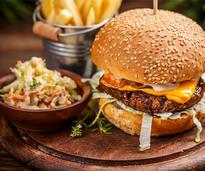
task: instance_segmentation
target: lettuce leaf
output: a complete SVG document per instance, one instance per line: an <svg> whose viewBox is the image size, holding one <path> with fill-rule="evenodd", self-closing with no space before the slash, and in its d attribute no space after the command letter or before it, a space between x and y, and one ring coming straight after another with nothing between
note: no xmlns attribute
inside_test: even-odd
<svg viewBox="0 0 205 171"><path fill-rule="evenodd" d="M202 130L202 126L200 122L197 118L196 116L196 112L194 110L193 112L193 116L192 114L193 118L193 121L196 126L197 130L195 138L195 142L199 143L201 139L200 137Z"/></svg>

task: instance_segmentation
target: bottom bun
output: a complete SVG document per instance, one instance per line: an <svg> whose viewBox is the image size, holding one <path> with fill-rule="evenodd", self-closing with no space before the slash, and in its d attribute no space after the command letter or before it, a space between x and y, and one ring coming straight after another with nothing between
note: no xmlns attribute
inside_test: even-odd
<svg viewBox="0 0 205 171"><path fill-rule="evenodd" d="M142 119L142 115L133 114L129 112L119 108L114 105L110 103L110 104L105 105L103 109L103 114L111 123L125 132L132 135L139 135L140 133ZM190 114L186 114L179 117L181 118L175 119L161 119L160 117L154 116L152 122L152 127L151 136L156 137L165 135L169 135L178 133L183 132L190 129L194 127L195 125L193 122L192 115ZM196 115L199 121L203 121L203 114L199 112ZM106 102L104 99L100 99L99 104L101 106Z"/></svg>

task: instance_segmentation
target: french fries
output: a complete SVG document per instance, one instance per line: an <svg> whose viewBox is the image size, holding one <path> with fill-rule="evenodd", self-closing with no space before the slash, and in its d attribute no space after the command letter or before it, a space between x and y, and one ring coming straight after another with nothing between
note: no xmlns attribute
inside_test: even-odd
<svg viewBox="0 0 205 171"><path fill-rule="evenodd" d="M42 0L41 3L41 7L42 13L46 20L47 18L48 20L49 15L53 12L54 8L53 0Z"/></svg>
<svg viewBox="0 0 205 171"><path fill-rule="evenodd" d="M91 0L93 1L93 5L92 3L95 13L96 19L96 23L95 23L96 25L99 21L100 15L101 15L102 9L103 0Z"/></svg>
<svg viewBox="0 0 205 171"><path fill-rule="evenodd" d="M59 0L53 0L53 4L55 13L58 14L59 13L61 9L65 9L65 8L61 3Z"/></svg>
<svg viewBox="0 0 205 171"><path fill-rule="evenodd" d="M75 25L79 26L83 26L83 22L81 18L80 14L76 6L76 5L73 0L64 0L65 4L68 10L69 9L73 15L74 23Z"/></svg>
<svg viewBox="0 0 205 171"><path fill-rule="evenodd" d="M83 7L85 4L87 0L75 0L75 3L80 13L82 11Z"/></svg>
<svg viewBox="0 0 205 171"><path fill-rule="evenodd" d="M103 8L104 13L102 15L99 20L99 22L101 22L106 19L112 17L110 16L114 16L115 14L119 9L122 2L122 0L105 0L103 1L104 5L104 10Z"/></svg>
<svg viewBox="0 0 205 171"><path fill-rule="evenodd" d="M50 21L48 22L52 23L54 22L55 14L56 16L55 10L52 10L49 14L46 19L48 20L46 21Z"/></svg>
<svg viewBox="0 0 205 171"><path fill-rule="evenodd" d="M73 17L73 21L75 25L79 26L83 26L83 23L78 10L73 0L55 0L58 1L59 5L60 6L62 6L60 7L68 10L72 13Z"/></svg>
<svg viewBox="0 0 205 171"><path fill-rule="evenodd" d="M56 24L62 25L66 25L71 21L73 17L72 13L68 10L67 9L63 9L61 10L60 10L58 14L55 16L54 21Z"/></svg>
<svg viewBox="0 0 205 171"><path fill-rule="evenodd" d="M93 25L95 24L95 20L96 16L95 18L95 12L93 8L91 8L88 14L86 22L86 26Z"/></svg>
<svg viewBox="0 0 205 171"><path fill-rule="evenodd" d="M83 25L87 26L97 24L108 18L112 17L116 14L120 7L122 2L122 0L41 0L41 7L42 13L44 17L47 21L62 25L68 25L83 26Z"/></svg>
<svg viewBox="0 0 205 171"><path fill-rule="evenodd" d="M86 20L86 19L88 15L89 11L92 6L92 0L86 0L86 2L83 8L83 10L81 14L82 14L82 17L85 24Z"/></svg>

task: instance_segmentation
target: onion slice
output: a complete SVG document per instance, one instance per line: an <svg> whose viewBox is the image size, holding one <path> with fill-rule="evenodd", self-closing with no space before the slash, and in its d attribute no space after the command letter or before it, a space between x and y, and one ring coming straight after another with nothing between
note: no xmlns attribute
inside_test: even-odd
<svg viewBox="0 0 205 171"><path fill-rule="evenodd" d="M180 85L177 83L169 83L167 84L145 84L149 86L150 86L156 91L166 91L175 89Z"/></svg>

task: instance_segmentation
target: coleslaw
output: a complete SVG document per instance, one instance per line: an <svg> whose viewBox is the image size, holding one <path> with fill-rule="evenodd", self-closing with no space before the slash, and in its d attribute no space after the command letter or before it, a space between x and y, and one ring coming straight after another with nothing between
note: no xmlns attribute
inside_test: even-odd
<svg viewBox="0 0 205 171"><path fill-rule="evenodd" d="M75 82L70 78L65 76L61 76L60 72L53 70L46 69L46 65L44 60L36 57L32 57L29 61L24 62L18 61L15 67L10 69L16 75L16 80L10 84L4 87L0 90L1 96L4 102L9 105L12 106L25 109L50 109L57 108L69 105L81 99L81 96L77 92L77 86Z"/></svg>

